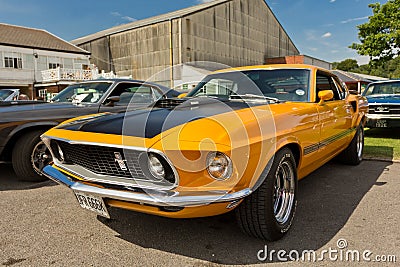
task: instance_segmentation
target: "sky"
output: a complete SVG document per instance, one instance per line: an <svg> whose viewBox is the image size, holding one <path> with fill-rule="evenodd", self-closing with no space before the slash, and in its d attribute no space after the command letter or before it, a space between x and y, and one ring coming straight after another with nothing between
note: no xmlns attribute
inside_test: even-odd
<svg viewBox="0 0 400 267"><path fill-rule="evenodd" d="M112 1L100 0L70 0L66 1L34 0L0 0L0 22L22 26L44 29L68 41L119 25L184 8L213 0L117 0ZM359 56L356 52L348 47L354 42L359 42L357 26L368 21L368 16L372 16L372 11L367 4L377 2L386 3L386 0L265 0L275 15L301 53L310 56L330 62L337 62L350 58L356 59L361 64L368 63L368 58Z"/></svg>

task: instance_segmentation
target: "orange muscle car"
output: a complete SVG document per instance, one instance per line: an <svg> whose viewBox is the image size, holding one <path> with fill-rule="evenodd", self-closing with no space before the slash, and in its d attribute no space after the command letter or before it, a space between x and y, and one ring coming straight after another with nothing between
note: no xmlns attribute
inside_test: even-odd
<svg viewBox="0 0 400 267"><path fill-rule="evenodd" d="M123 113L88 116L69 120L45 133L42 138L52 153L55 162L42 170L48 177L72 189L82 207L107 217L109 207L115 207L162 216L177 218L186 218L219 215L235 209L239 225L249 235L268 240L276 240L282 237L291 227L297 203L297 181L335 157L348 164L358 165L362 159L364 140L363 127L368 109L368 103L364 97L349 94L348 90L335 75L326 70L308 65L269 65L237 68L218 71L207 76L188 94L179 98L161 99L147 108L133 109Z"/></svg>

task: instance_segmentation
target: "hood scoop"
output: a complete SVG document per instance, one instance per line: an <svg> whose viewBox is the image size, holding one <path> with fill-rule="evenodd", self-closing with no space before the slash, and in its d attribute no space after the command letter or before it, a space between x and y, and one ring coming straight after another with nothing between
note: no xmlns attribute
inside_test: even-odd
<svg viewBox="0 0 400 267"><path fill-rule="evenodd" d="M188 100L186 99L173 98L169 99L161 99L155 102L153 106L151 107L160 108L173 109Z"/></svg>

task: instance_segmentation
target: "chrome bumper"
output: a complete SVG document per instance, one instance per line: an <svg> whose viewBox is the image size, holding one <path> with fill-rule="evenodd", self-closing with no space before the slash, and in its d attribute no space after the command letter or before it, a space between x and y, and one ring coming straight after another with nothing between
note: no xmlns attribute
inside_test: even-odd
<svg viewBox="0 0 400 267"><path fill-rule="evenodd" d="M393 119L398 120L400 119L400 115L394 114L395 115L391 114L368 114L366 115L367 119L373 120L384 119L391 120Z"/></svg>
<svg viewBox="0 0 400 267"><path fill-rule="evenodd" d="M206 205L214 203L231 202L244 198L252 193L251 189L246 189L232 193L228 193L220 191L192 192L190 194L180 195L180 193L175 191L158 191L150 190L148 194L140 192L134 192L127 189L126 191L111 189L101 188L84 184L79 182L75 182L55 168L51 166L47 166L43 169L43 173L50 179L75 191L91 194L104 198L124 201L141 204L145 204L163 207L168 206L177 206L181 207Z"/></svg>

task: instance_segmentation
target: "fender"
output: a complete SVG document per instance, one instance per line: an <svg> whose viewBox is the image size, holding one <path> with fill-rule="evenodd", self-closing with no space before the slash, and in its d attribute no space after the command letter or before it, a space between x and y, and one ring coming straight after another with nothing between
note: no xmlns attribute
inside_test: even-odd
<svg viewBox="0 0 400 267"><path fill-rule="evenodd" d="M298 149L301 154L301 149L300 142L297 137L293 136L286 136L286 137L279 139L276 144L276 151L278 151L282 149L284 147L296 145ZM295 161L298 163L300 163L297 161L301 159L299 159ZM295 150L294 152L296 152Z"/></svg>
<svg viewBox="0 0 400 267"><path fill-rule="evenodd" d="M353 119L353 127L357 127L361 124L365 125L366 121L366 115L368 112L368 102L366 98L358 95L349 95L348 99L349 103L353 106L353 110L355 107L354 113L355 113L359 114Z"/></svg>
<svg viewBox="0 0 400 267"><path fill-rule="evenodd" d="M46 127L51 128L59 124L59 122L53 121L42 121L38 122L32 122L23 124L16 127L6 136L4 140L0 140L1 141L0 146L0 155L2 155L4 150L8 150L5 148L8 148L10 141L20 132L30 128L41 127Z"/></svg>
<svg viewBox="0 0 400 267"><path fill-rule="evenodd" d="M40 126L49 126L49 128L51 128L58 125L59 123L60 122L50 121L41 121L39 122L32 122L17 126L17 127L12 130L9 134L7 138L7 140L11 139L15 134L19 132L28 128L30 128Z"/></svg>
<svg viewBox="0 0 400 267"><path fill-rule="evenodd" d="M277 143L275 145L275 149L265 156L269 159L268 160L264 167L261 167L263 171L261 173L253 182L250 186L250 188L251 192L252 192L256 191L259 186L263 183L272 165L276 153L284 148L288 147L292 152L297 166L301 165L302 154L302 150L299 141L296 137L290 136L288 136L281 139L277 140Z"/></svg>
<svg viewBox="0 0 400 267"><path fill-rule="evenodd" d="M296 137L289 137L279 141L276 145L276 149L274 153L269 159L262 172L254 184L250 189L251 193L255 191L259 188L266 178L268 174L274 160L276 153L286 147L290 148L294 156L294 159L298 167L299 163L300 165L302 155L301 154L301 148ZM297 147L298 151L294 151L292 147Z"/></svg>

